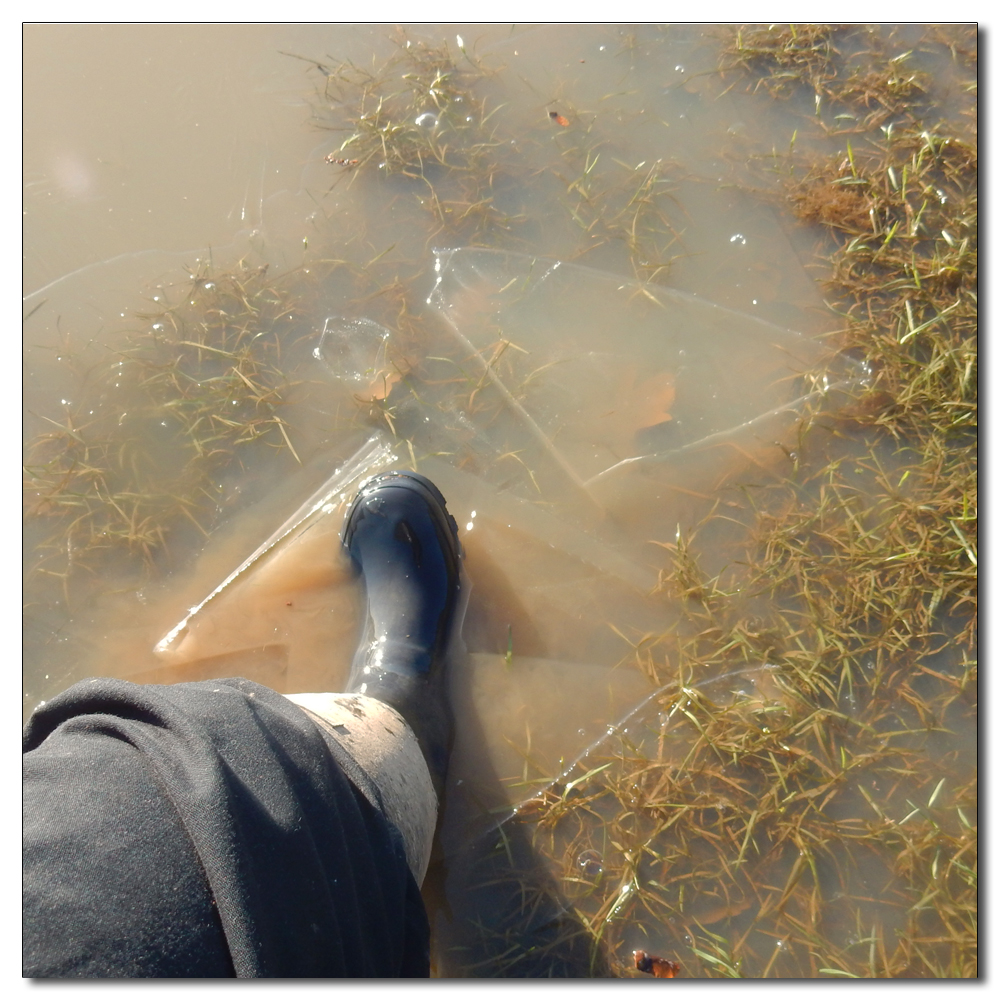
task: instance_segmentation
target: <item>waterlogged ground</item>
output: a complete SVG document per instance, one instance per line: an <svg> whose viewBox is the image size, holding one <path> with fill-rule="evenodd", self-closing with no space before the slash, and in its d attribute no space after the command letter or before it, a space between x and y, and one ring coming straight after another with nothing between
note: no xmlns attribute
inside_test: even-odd
<svg viewBox="0 0 1000 1000"><path fill-rule="evenodd" d="M976 967L975 367L975 35L964 29L481 27L33 26L25 32L25 319L27 460L25 710L90 673L159 682L241 673L285 691L337 688L347 670L357 629L357 594L336 548L340 517L360 476L394 464L412 465L438 480L461 526L471 589L453 696L461 719L437 862L426 887L441 976L636 975L634 949L680 964L680 976L974 976Z"/></svg>

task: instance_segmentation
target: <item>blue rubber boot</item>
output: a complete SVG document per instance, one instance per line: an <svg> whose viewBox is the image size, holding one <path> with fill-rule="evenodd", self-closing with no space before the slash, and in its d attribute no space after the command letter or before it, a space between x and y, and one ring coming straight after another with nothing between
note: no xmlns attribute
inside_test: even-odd
<svg viewBox="0 0 1000 1000"><path fill-rule="evenodd" d="M367 599L367 622L364 637L356 655L348 690L379 699L398 710L418 738L440 801L453 734L453 723L445 682L445 655L454 630L461 587L461 549L455 519L448 513L444 497L430 480L412 471L387 471L364 481L346 517L342 541L363 581Z"/></svg>

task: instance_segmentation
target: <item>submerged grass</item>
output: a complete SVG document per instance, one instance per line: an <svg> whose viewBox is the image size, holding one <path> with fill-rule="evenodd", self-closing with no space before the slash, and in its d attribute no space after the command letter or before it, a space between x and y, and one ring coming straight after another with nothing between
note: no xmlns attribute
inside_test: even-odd
<svg viewBox="0 0 1000 1000"><path fill-rule="evenodd" d="M637 947L680 962L683 977L971 977L977 974L976 606L977 602L977 179L973 28L774 25L719 29L715 97L734 90L799 109L801 124L785 155L757 156L768 183L747 194L779 208L789 226L814 241L816 269L840 328L832 344L866 371L865 385L844 409L805 420L785 477L727 482L698 525L663 525L661 591L683 609L678 629L636 643L636 665L664 687L659 698L563 775L556 777L499 831L490 890L513 898L507 924L486 921L473 930L487 945L463 971L473 975L534 974L581 932L597 969L639 976L628 956ZM115 355L86 376L82 403L53 416L27 447L28 520L44 530L35 570L63 592L99 576L109 559L160 566L183 531L207 534L227 508L226 477L309 458L308 443L283 415L296 392L309 296L316 285L395 331L402 355L422 337L412 284L424 263L337 231L334 218L305 270L275 277L256 267L192 274L148 310ZM682 167L668 159L630 164L616 156L615 135L586 107L540 101L537 128L511 127L494 84L498 73L465 51L400 38L395 55L378 67L315 63L323 80L315 123L343 137L328 157L333 183L358 186L417 212L427 244L486 245L580 259L610 245L638 276L663 282L683 248ZM545 185L566 226L557 237L540 232L517 193L525 185ZM563 903L550 912L528 856L511 854L515 826L555 874ZM330 423L375 422L396 433L392 398L359 403ZM532 943L510 929L519 914L526 928L548 921Z"/></svg>
<svg viewBox="0 0 1000 1000"><path fill-rule="evenodd" d="M412 41L402 34L396 37L397 53L370 71L348 63L315 66L325 79L314 119L318 128L347 135L327 158L335 167L352 173L349 184L370 173L385 179L399 178L404 184L391 197L414 200L432 220L430 241L446 233L472 244L491 235L508 232L523 220L499 207L503 192L494 182L507 175L496 168L504 157L495 122L500 108L478 94L490 72L464 49L453 54L446 42L439 47Z"/></svg>
<svg viewBox="0 0 1000 1000"><path fill-rule="evenodd" d="M262 450L296 452L280 410L292 387L282 368L282 334L296 319L296 306L285 282L269 280L266 269L240 265L231 272L216 274L204 268L170 289L161 286L146 312L137 315L138 324L104 362L89 371L77 401L57 419L42 416L44 428L28 443L26 458L27 515L31 523L45 526L46 537L39 545L36 572L61 578L66 588L99 571L110 556L137 557L149 567L161 559L173 535L182 525L207 536L226 500L222 478L233 463L262 461Z"/></svg>
<svg viewBox="0 0 1000 1000"><path fill-rule="evenodd" d="M785 180L775 202L813 230L831 310L842 319L836 346L865 366L865 386L842 412L805 421L789 478L751 488L732 481L702 523L663 544L673 556L660 585L686 609L677 631L642 641L640 667L667 684L661 697L568 771L515 817L560 874L566 896L598 946L614 955L617 975L639 975L626 956L637 946L681 963L682 975L718 977L975 977L977 973L977 663L977 167L974 116L974 31L963 27L925 29L912 43L917 51L950 51L959 111L935 121L929 77L903 68L913 53L898 54L895 31L817 25L737 28L723 46L721 83L782 98L815 94L815 135L842 143L832 155L794 154L780 164ZM747 530L725 558L699 538L735 517Z"/></svg>
<svg viewBox="0 0 1000 1000"><path fill-rule="evenodd" d="M314 64L325 80L315 114L316 127L346 136L328 156L336 175L333 183L357 184L361 178L382 180L388 204L418 204L427 222L427 246L440 244L499 247L578 259L609 245L620 248L635 274L648 280L664 280L674 259L684 253L679 230L684 217L674 195L683 171L671 158L628 163L614 156L599 112L553 101L540 104L537 120L526 128L512 125L497 80L504 66L490 66L463 47L457 51L410 40L403 33L396 38L397 53L373 70L362 70L352 64ZM526 206L523 191L541 185L564 210L570 226L561 240L542 230Z"/></svg>

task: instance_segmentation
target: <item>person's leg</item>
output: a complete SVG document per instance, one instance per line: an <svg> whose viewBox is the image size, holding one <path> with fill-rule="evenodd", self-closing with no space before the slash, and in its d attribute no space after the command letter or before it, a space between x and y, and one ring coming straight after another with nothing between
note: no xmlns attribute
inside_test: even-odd
<svg viewBox="0 0 1000 1000"><path fill-rule="evenodd" d="M445 676L450 642L460 631L464 608L460 601L462 552L455 520L447 511L445 499L431 481L413 472L390 471L373 477L363 484L344 522L343 543L361 577L367 600L366 630L355 659L347 690L372 697L397 709L415 734L440 798L454 732Z"/></svg>
<svg viewBox="0 0 1000 1000"><path fill-rule="evenodd" d="M242 679L164 686L139 686L105 679L83 682L41 708L25 732L24 970L26 976L427 976L428 928L414 875L424 870L450 743L451 719L444 692L445 653L456 621L460 553L455 526L433 484L410 473L389 473L365 484L347 519L344 541L364 578L369 604L369 629L351 686L358 697L298 696L298 702Z"/></svg>
<svg viewBox="0 0 1000 1000"><path fill-rule="evenodd" d="M433 838L437 823L439 804L430 775L415 736L398 711L377 699L357 694L303 693L285 696L308 712L344 747L366 774L379 793L379 807L402 836L409 866L418 886L422 884L430 858Z"/></svg>
<svg viewBox="0 0 1000 1000"><path fill-rule="evenodd" d="M101 678L79 683L35 712L25 732L23 922L24 975L35 977L377 977L426 976L429 971L427 918L398 832L378 807L379 793L353 759L299 707L268 688L239 678L159 687Z"/></svg>
<svg viewBox="0 0 1000 1000"><path fill-rule="evenodd" d="M421 885L429 860L452 735L452 719L444 687L449 644L460 631L465 608L461 603L461 550L455 520L447 511L445 499L431 481L415 473L393 471L372 477L363 484L345 519L343 542L364 584L367 601L364 634L347 688L354 694L317 693L288 695L289 699L319 717L377 786L386 815L404 837L410 868Z"/></svg>

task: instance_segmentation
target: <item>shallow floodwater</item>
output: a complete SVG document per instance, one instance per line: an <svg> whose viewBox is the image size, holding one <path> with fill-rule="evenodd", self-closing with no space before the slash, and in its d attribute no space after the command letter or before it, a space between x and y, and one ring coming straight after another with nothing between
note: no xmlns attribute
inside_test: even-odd
<svg viewBox="0 0 1000 1000"><path fill-rule="evenodd" d="M34 26L25 33L25 266L26 420L28 437L74 413L86 394L87 366L101 364L135 325L135 317L183 294L184 276L206 262L223 269L241 261L309 272L338 238L353 237L349 250L361 263L384 253L412 283L413 309L433 288L433 248L457 245L432 230L397 177L365 179L323 159L344 137L316 128L325 102L315 92L323 82L307 60L373 68L399 50L400 38L383 27L173 26ZM407 28L406 39L457 48L457 38L497 73L484 82L493 117L503 116L520 174L493 185L528 225L516 248L634 278L621 242L584 231L555 204L580 143L546 115L554 106L599 130L606 115L618 126L615 149L607 139L606 160L626 158L641 179L655 161L677 162L676 180L664 181L677 216L662 237L672 287L804 333L824 330L821 298L774 214L734 191L703 183L727 172L719 140L746 132L738 103L701 106L697 71L711 66L712 50L695 30L632 32L611 27L496 28ZM306 345L300 377L327 380L324 403L293 399L284 411L301 464L286 453L275 461L280 474L259 483L251 470L227 483L223 507L238 507L246 521L218 520L209 546L199 536L169 546L170 586L157 574L139 591L119 592L103 567L103 586L77 597L69 613L59 600L30 607L25 687L29 705L89 671L129 634L137 671L149 647L145 637L173 624L269 531L354 449L357 427L329 435L329 414L344 402L308 350L330 312L384 319L378 299L360 307L332 282L330 289L309 289L292 333ZM615 451L626 458L624 440L656 415L624 414L591 474ZM650 374L622 365L612 392L633 396ZM579 334L615 350L612 317ZM593 394L603 374L598 361L579 395ZM651 549L645 555L652 578L661 562Z"/></svg>
<svg viewBox="0 0 1000 1000"><path fill-rule="evenodd" d="M83 676L103 674L156 683L241 673L285 692L336 688L346 675L358 628L358 596L336 546L344 506L361 475L395 464L413 464L439 482L461 526L470 590L456 700L461 716L443 844L442 899L463 897L461 844L557 774L669 678L638 668L636 643L675 627L677 610L656 585L674 544L716 507L725 485L781 475L791 467L792 427L818 386L804 377L823 355L817 339L832 326L806 262L809 248L764 201L738 190L747 157L786 142L798 110L775 103L764 111L745 94L704 95L702 75L714 68L715 46L701 28L413 26L395 34L383 26L34 26L25 30L25 421L29 439L56 426L73 433L115 406L124 437L146 384L131 383L121 398L94 395L93 373L185 308L223 310L208 273L288 275L281 287L289 308L256 334L271 339L289 385L276 423L217 472L211 509L191 507L164 536L133 512L132 532L154 540L118 550L99 540L91 552L52 540L44 523L27 526L25 711ZM477 230L479 203L459 184L442 190L387 169L362 170L344 141L322 65L373 74L410 42L464 52L483 106L467 118L498 165L490 187L494 222ZM180 467L183 450L166 421L135 431L151 466ZM460 950L463 938L443 909L432 916L437 934ZM205 599L248 558L247 570L206 603ZM827 384L859 375L831 367ZM310 496L323 501L288 523ZM431 110L416 125L441 127ZM664 286L659 301L641 280Z"/></svg>

